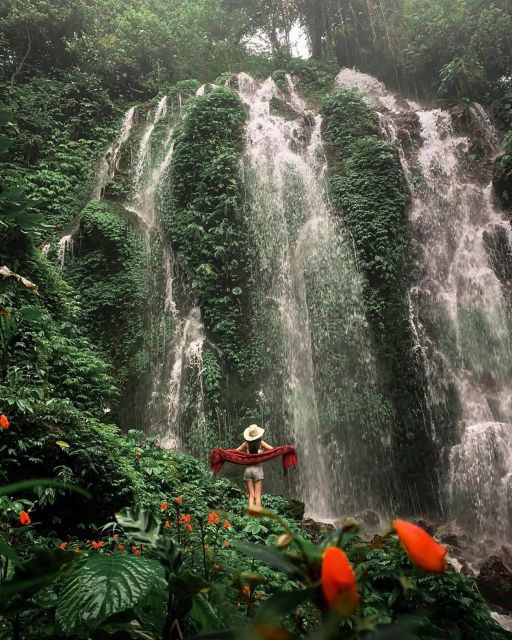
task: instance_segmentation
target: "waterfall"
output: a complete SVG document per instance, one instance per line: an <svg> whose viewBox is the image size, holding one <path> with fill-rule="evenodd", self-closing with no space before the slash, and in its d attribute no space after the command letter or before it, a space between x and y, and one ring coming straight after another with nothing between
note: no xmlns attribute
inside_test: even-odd
<svg viewBox="0 0 512 640"><path fill-rule="evenodd" d="M290 438L297 445L302 462L299 472L299 496L305 501L307 512L321 518L340 513L365 490L355 482L364 473L361 467L357 479L350 475L349 444L334 461L332 445L339 438L331 431L338 427L341 419L337 402L349 396L362 376L367 380L373 378L373 363L367 340L367 330L362 301L362 281L355 268L351 249L345 233L334 221L329 210L325 183L326 163L321 142L321 116L290 121L271 113L271 98L287 100L270 78L260 84L246 74L238 74L240 95L249 108L249 116L244 171L248 196L247 223L253 238L259 292L268 316L267 350L273 354L273 369L266 394L282 407L276 420L282 420L284 425L271 424L268 438ZM295 90L293 80L289 76L290 106L303 109L305 103ZM358 446L364 449L364 435L359 434ZM339 347L341 354L335 364L333 355ZM353 439L346 433L339 436L349 441Z"/></svg>
<svg viewBox="0 0 512 640"><path fill-rule="evenodd" d="M72 253L73 249L74 242L71 234L68 234L61 237L58 242L57 247L57 260L60 265L61 269L64 267L65 259L67 253Z"/></svg>
<svg viewBox="0 0 512 640"><path fill-rule="evenodd" d="M94 197L101 200L105 187L109 180L113 178L115 173L118 168L119 155L123 144L127 141L130 135L134 121L135 107L131 107L125 113L118 138L108 149L102 161L98 175L94 192Z"/></svg>
<svg viewBox="0 0 512 640"><path fill-rule="evenodd" d="M413 198L409 213L409 227L415 261L414 279L409 294L410 324L417 351L425 367L427 406L453 405L451 409L457 416L457 432L453 438L442 421L434 425L435 446L445 450L448 465L446 499L449 513L473 531L510 535L512 524L512 350L510 315L504 282L503 258L511 255L511 227L493 202L490 183L482 184L481 178L471 176L470 138L455 131L451 113L440 109L424 110L413 103L399 104L395 100L393 113L380 115L384 131L398 144L394 120L407 111L413 111L418 122L421 145L417 152L400 150ZM499 154L499 136L481 105L474 103L469 107L469 114L487 157L492 160ZM338 76L339 82L365 91L369 85L369 100L375 105L390 107L389 95L379 81L369 82L354 71L346 70ZM449 399L450 388L455 389L456 399Z"/></svg>
<svg viewBox="0 0 512 640"><path fill-rule="evenodd" d="M189 420L200 426L204 423L204 393L202 383L202 349L205 339L200 309L193 306L188 311L179 309L173 292L175 261L172 249L164 234L159 217L160 198L159 189L171 163L175 143L174 126L166 121L167 111L167 99L164 95L159 101L154 111L150 113L142 131L136 154L132 194L125 208L136 216L145 238L150 264L150 296L147 309L148 347L150 358L147 386L147 403L144 419L148 431L158 437L161 445L168 448L185 448L185 423ZM157 128L162 122L162 130Z"/></svg>

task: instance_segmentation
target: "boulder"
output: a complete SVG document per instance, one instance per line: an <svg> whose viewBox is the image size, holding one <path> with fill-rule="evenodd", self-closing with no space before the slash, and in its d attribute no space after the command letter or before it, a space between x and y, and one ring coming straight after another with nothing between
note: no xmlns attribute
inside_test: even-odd
<svg viewBox="0 0 512 640"><path fill-rule="evenodd" d="M502 285L508 288L512 287L512 249L510 241L512 234L509 222L494 222L487 225L483 232L483 239L485 248L492 268Z"/></svg>
<svg viewBox="0 0 512 640"><path fill-rule="evenodd" d="M380 523L380 518L378 514L374 511L370 510L366 510L354 516L354 519L363 523L371 527L377 527Z"/></svg>
<svg viewBox="0 0 512 640"><path fill-rule="evenodd" d="M494 192L503 206L507 208L512 207L512 161L509 155L505 155L495 161L493 169L493 177L492 179Z"/></svg>
<svg viewBox="0 0 512 640"><path fill-rule="evenodd" d="M484 597L490 604L495 605L510 613L512 612L512 569L508 564L510 558L508 549L506 552L499 555L492 555L485 561L481 568L477 579L477 583L480 591Z"/></svg>
<svg viewBox="0 0 512 640"><path fill-rule="evenodd" d="M328 532L334 531L334 526L329 523L318 522L310 518L307 518L302 521L301 526L304 531L309 535L314 543L318 543Z"/></svg>
<svg viewBox="0 0 512 640"><path fill-rule="evenodd" d="M435 526L432 522L426 519L422 518L418 518L414 520L413 519L413 523L420 527L430 535L433 536L435 532L436 527Z"/></svg>
<svg viewBox="0 0 512 640"><path fill-rule="evenodd" d="M288 499L288 507L287 511L290 518L297 520L301 520L304 518L305 506L304 502L298 500L292 499Z"/></svg>

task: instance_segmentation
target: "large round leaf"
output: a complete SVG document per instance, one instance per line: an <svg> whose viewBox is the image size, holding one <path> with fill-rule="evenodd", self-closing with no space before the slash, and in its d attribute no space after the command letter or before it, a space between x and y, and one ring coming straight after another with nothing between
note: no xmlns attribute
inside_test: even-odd
<svg viewBox="0 0 512 640"><path fill-rule="evenodd" d="M158 562L144 558L129 556L120 556L94 555L79 563L75 570L64 582L57 608L56 617L65 632L95 628L112 615L133 607L148 594L152 587L163 591L166 587L162 569Z"/></svg>

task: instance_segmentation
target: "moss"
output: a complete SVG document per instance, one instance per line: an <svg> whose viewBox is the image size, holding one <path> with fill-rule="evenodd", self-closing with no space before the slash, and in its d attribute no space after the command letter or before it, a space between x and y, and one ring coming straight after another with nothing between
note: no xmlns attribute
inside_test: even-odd
<svg viewBox="0 0 512 640"><path fill-rule="evenodd" d="M395 458L393 463L397 477L407 477L420 496L421 508L434 509L438 503L438 488L430 486L417 466L418 457L433 467L439 466L425 420L429 408L425 407L423 371L414 354L406 304L408 256L408 238L405 212L409 196L397 150L378 136L378 118L359 93L351 89L341 88L324 101L322 108L324 119L324 136L330 147L331 162L330 191L332 205L352 236L357 264L365 276L364 297L376 348L383 394L391 399L396 417L393 431ZM396 495L404 500L403 491L396 487ZM418 508L417 504L403 504L406 509Z"/></svg>
<svg viewBox="0 0 512 640"><path fill-rule="evenodd" d="M132 391L145 373L149 358L145 346L146 330L145 326L147 303L149 296L148 263L147 249L143 238L134 230L128 213L118 205L104 201L93 201L82 211L78 245L73 257L66 262L65 276L79 294L82 311L81 319L89 334L101 347L114 366L117 382L124 392L125 396L122 402L133 409L137 400Z"/></svg>
<svg viewBox="0 0 512 640"><path fill-rule="evenodd" d="M192 290L199 299L207 328L212 334L216 343L223 352L230 366L236 369L240 363L240 346L250 330L246 303L247 297L246 236L242 213L242 184L239 166L240 154L243 148L246 110L238 95L230 89L221 88L192 100L185 117L181 133L176 142L171 168L172 179L164 217L164 223L170 242L183 257L190 273Z"/></svg>

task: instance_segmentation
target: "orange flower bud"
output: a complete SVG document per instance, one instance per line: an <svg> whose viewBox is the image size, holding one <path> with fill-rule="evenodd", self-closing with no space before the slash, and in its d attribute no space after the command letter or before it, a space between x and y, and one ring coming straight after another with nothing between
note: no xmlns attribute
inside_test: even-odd
<svg viewBox="0 0 512 640"><path fill-rule="evenodd" d="M117 548L117 550L121 552L125 550L125 549L124 545L120 544L119 544Z"/></svg>
<svg viewBox="0 0 512 640"><path fill-rule="evenodd" d="M248 585L244 585L242 591L244 595L249 596L250 594L250 587Z"/></svg>
<svg viewBox="0 0 512 640"><path fill-rule="evenodd" d="M91 547L95 550L97 550L104 546L106 542L102 541L92 541L91 543Z"/></svg>
<svg viewBox="0 0 512 640"><path fill-rule="evenodd" d="M170 521L168 520L166 520L164 524L164 528L170 528Z"/></svg>
<svg viewBox="0 0 512 640"><path fill-rule="evenodd" d="M61 542L59 546L59 547L61 550L65 550L68 546L68 542Z"/></svg>
<svg viewBox="0 0 512 640"><path fill-rule="evenodd" d="M183 501L182 497L180 496L179 496L176 501L177 503L177 504L181 505Z"/></svg>
<svg viewBox="0 0 512 640"><path fill-rule="evenodd" d="M230 525L229 521L225 520L223 523L224 528L228 529L229 527L230 529Z"/></svg>
<svg viewBox="0 0 512 640"><path fill-rule="evenodd" d="M357 587L355 574L351 565L347 557L343 551L337 547L327 547L323 553L321 577L321 584L324 597L329 607L346 616L353 615L359 604L360 598L357 592Z"/></svg>
<svg viewBox="0 0 512 640"><path fill-rule="evenodd" d="M167 501L163 501L161 504L161 510L164 511L168 508L168 504Z"/></svg>
<svg viewBox="0 0 512 640"><path fill-rule="evenodd" d="M193 526L189 524L187 524L186 527L188 532L192 533L193 531Z"/></svg>
<svg viewBox="0 0 512 640"><path fill-rule="evenodd" d="M403 520L397 519L392 524L411 561L423 570L434 573L443 573L446 568L446 560L447 548L434 540L425 530L418 526Z"/></svg>
<svg viewBox="0 0 512 640"><path fill-rule="evenodd" d="M25 526L31 524L31 519L29 514L25 511L21 511L19 514L19 520L21 524Z"/></svg>
<svg viewBox="0 0 512 640"><path fill-rule="evenodd" d="M213 566L213 567L215 570L219 570L220 569L220 565L218 563L214 563Z"/></svg>
<svg viewBox="0 0 512 640"><path fill-rule="evenodd" d="M4 430L8 429L10 424L9 419L3 414L1 414L0 417L0 427Z"/></svg>
<svg viewBox="0 0 512 640"><path fill-rule="evenodd" d="M141 554L141 550L137 549L136 548L133 552L134 555L136 556L140 556Z"/></svg>

